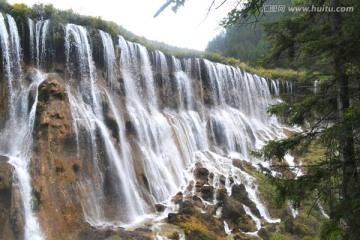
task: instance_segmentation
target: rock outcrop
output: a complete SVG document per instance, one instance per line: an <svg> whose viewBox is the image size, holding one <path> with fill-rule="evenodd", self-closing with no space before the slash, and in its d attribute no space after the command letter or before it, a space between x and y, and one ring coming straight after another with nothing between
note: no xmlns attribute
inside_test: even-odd
<svg viewBox="0 0 360 240"><path fill-rule="evenodd" d="M84 223L84 218L77 188L80 174L82 170L82 162L76 158L76 143L69 103L63 80L58 76L54 74L49 74L46 80L39 85L38 102L34 135L34 155L30 166L33 183L34 203L37 214L38 213L42 228L46 236L50 239L57 239L65 233L69 239L75 239L81 229L80 225Z"/></svg>
<svg viewBox="0 0 360 240"><path fill-rule="evenodd" d="M18 186L16 176L14 176L14 170L12 165L8 161L9 159L5 156L0 155L0 239L14 240L17 239L23 239L24 235L24 223L22 202L21 197Z"/></svg>

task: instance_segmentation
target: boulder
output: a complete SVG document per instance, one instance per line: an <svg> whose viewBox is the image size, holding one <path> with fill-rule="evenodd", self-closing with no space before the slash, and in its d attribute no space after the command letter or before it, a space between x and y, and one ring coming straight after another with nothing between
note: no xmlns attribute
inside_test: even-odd
<svg viewBox="0 0 360 240"><path fill-rule="evenodd" d="M179 192L170 200L176 204L178 204L182 202L183 200L183 193L181 192Z"/></svg>
<svg viewBox="0 0 360 240"><path fill-rule="evenodd" d="M196 212L195 206L194 205L191 201L185 200L184 202L180 203L179 208L179 214L192 215Z"/></svg>
<svg viewBox="0 0 360 240"><path fill-rule="evenodd" d="M155 208L157 212L164 212L164 211L166 208L166 206L162 204L155 204Z"/></svg>
<svg viewBox="0 0 360 240"><path fill-rule="evenodd" d="M8 160L7 157L0 155L0 191L3 191L10 190L12 185L12 175L13 167L6 161Z"/></svg>
<svg viewBox="0 0 360 240"><path fill-rule="evenodd" d="M203 167L198 167L200 168L195 168L194 172L192 173L194 173L194 177L198 180L208 181L209 174L209 170Z"/></svg>
<svg viewBox="0 0 360 240"><path fill-rule="evenodd" d="M7 162L8 158L4 156L0 156L0 221L0 239L5 239L9 240L22 239L24 238L24 224L23 207L22 200L18 184L14 178L13 180L13 175L14 169L12 165Z"/></svg>
<svg viewBox="0 0 360 240"><path fill-rule="evenodd" d="M214 192L214 188L213 186L205 185L201 187L201 195L203 199L207 201L211 201L213 198Z"/></svg>
<svg viewBox="0 0 360 240"><path fill-rule="evenodd" d="M225 185L226 183L226 177L223 175L221 175L219 179L220 184Z"/></svg>
<svg viewBox="0 0 360 240"><path fill-rule="evenodd" d="M271 238L271 236L269 232L266 228L262 228L258 231L258 235L264 240L270 240Z"/></svg>
<svg viewBox="0 0 360 240"><path fill-rule="evenodd" d="M237 201L233 198L226 195L223 200L222 210L222 214L223 218L231 220L233 223L237 223L238 219L245 215L246 213L243 207L242 203L241 203Z"/></svg>
<svg viewBox="0 0 360 240"><path fill-rule="evenodd" d="M178 214L174 213L170 213L169 212L168 217L167 219L169 223L173 224L177 222Z"/></svg>
<svg viewBox="0 0 360 240"><path fill-rule="evenodd" d="M204 208L205 206L201 199L202 198L197 197L199 196L194 195L192 198L193 203L196 207L200 208Z"/></svg>
<svg viewBox="0 0 360 240"><path fill-rule="evenodd" d="M237 201L242 203L249 207L252 213L256 215L257 217L261 218L261 215L255 204L248 196L248 194L244 185L243 184L237 185L239 184L234 184L232 187L232 192L231 197L232 197L237 200Z"/></svg>
<svg viewBox="0 0 360 240"><path fill-rule="evenodd" d="M244 232L255 232L257 230L256 225L256 224L252 218L249 215L245 214L239 219L238 224L239 229Z"/></svg>

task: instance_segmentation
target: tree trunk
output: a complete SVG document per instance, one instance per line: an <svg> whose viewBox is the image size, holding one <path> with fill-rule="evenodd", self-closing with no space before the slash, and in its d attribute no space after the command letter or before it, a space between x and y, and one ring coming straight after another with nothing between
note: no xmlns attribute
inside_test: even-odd
<svg viewBox="0 0 360 240"><path fill-rule="evenodd" d="M354 224L351 220L352 209L351 205L356 198L357 186L357 178L358 180L355 154L354 143L353 127L351 123L346 121L345 116L346 111L350 108L349 82L345 72L344 63L343 59L344 59L343 53L344 53L343 45L341 41L342 37L342 24L341 13L337 12L332 13L332 29L334 38L339 42L336 42L337 46L334 50L333 61L335 74L334 74L336 82L337 92L337 104L339 119L339 124L343 125L342 131L339 136L339 156L343 164L342 173L343 171L342 187L341 192L344 208L348 209L349 213L342 213L342 216L349 214L346 222L352 233L356 235L357 230L356 229L358 224ZM340 0L331 0L332 7L335 9L340 6Z"/></svg>

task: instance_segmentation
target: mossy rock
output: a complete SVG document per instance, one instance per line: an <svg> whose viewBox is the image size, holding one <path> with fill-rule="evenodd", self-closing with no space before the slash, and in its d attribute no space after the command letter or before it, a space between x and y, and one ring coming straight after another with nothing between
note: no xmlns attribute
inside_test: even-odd
<svg viewBox="0 0 360 240"><path fill-rule="evenodd" d="M200 240L217 240L224 239L220 236L213 232L206 226L206 222L202 221L198 218L192 216L188 218L184 218L185 221L179 221L177 225L181 227L184 231L187 238L187 239Z"/></svg>
<svg viewBox="0 0 360 240"><path fill-rule="evenodd" d="M264 240L270 240L271 238L271 233L267 230L269 229L263 228L262 228L258 231L258 235Z"/></svg>
<svg viewBox="0 0 360 240"><path fill-rule="evenodd" d="M248 196L248 194L244 185L243 184L239 184L241 185L234 184L232 188L232 193L231 197L232 197L237 200L237 201L242 203L249 207L252 213L256 215L257 217L261 218L261 215L255 204Z"/></svg>
<svg viewBox="0 0 360 240"><path fill-rule="evenodd" d="M207 213L203 214L196 212L193 216L178 214L173 213L168 215L168 222L175 225L179 226L185 233L186 239L203 240L217 240L224 239L226 236L222 220L214 217L212 214Z"/></svg>
<svg viewBox="0 0 360 240"><path fill-rule="evenodd" d="M201 195L204 200L209 201L213 199L214 189L214 187L213 186L205 185L201 187Z"/></svg>
<svg viewBox="0 0 360 240"><path fill-rule="evenodd" d="M55 75L51 75L48 79L40 84L38 88L39 89L38 96L38 100L42 102L47 102L53 98L61 100L65 99L66 95L64 86L60 82L60 78Z"/></svg>
<svg viewBox="0 0 360 240"><path fill-rule="evenodd" d="M182 214L193 215L197 212L196 211L194 204L190 201L188 200L184 200L186 201L180 203L179 206L179 214Z"/></svg>
<svg viewBox="0 0 360 240"><path fill-rule="evenodd" d="M223 218L231 220L233 223L237 223L237 220L246 214L246 213L242 204L234 199L234 198L227 196L225 196L223 202L222 214Z"/></svg>
<svg viewBox="0 0 360 240"><path fill-rule="evenodd" d="M238 220L238 224L237 224L240 230L244 232L255 232L257 230L256 225L256 224L252 218L249 215L245 214Z"/></svg>
<svg viewBox="0 0 360 240"><path fill-rule="evenodd" d="M235 240L259 240L262 239L256 236L249 235L242 233L236 233L238 234L234 235L232 239Z"/></svg>
<svg viewBox="0 0 360 240"><path fill-rule="evenodd" d="M198 179L202 180L207 181L209 176L209 170L203 167L199 167L195 169L193 173L194 173L195 178Z"/></svg>

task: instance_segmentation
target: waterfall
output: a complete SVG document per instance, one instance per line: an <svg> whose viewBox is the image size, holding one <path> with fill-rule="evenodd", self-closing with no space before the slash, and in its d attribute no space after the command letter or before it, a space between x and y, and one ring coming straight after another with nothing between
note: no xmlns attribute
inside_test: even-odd
<svg viewBox="0 0 360 240"><path fill-rule="evenodd" d="M37 100L35 100L31 105L31 95L35 95L37 99L37 90L39 84L43 81L44 77L40 72L34 72L31 84L27 85L22 82L21 57L21 50L19 37L16 25L14 20L9 14L7 17L10 35L7 31L2 14L0 14L0 35L4 66L4 72L8 81L10 98L9 105L10 116L6 123L4 128L0 135L0 154L8 157L10 165L13 165L15 172L15 176L19 185L24 211L24 218L25 224L24 235L26 240L34 240L43 239L43 237L38 220L32 211L32 190L29 169L29 165L32 153L32 132L34 125ZM16 134L13 130L16 129Z"/></svg>
<svg viewBox="0 0 360 240"><path fill-rule="evenodd" d="M104 61L106 69L106 77L110 85L114 85L116 80L116 57L113 42L111 36L107 33L101 30L99 30L100 35L102 40L104 55Z"/></svg>
<svg viewBox="0 0 360 240"><path fill-rule="evenodd" d="M251 151L259 149L267 140L284 137L282 127L274 116L269 116L266 111L269 105L276 103L270 93L280 94L282 90L293 91L292 83L269 82L264 78L244 72L238 68L195 58L179 59L157 51L150 51L140 44L127 41L121 36L114 37L102 30L89 33L85 27L68 23L64 28L66 63L64 73L60 72L58 76L64 79L64 83L74 136L74 158L81 166L81 171L76 173L76 186L72 186L81 205L86 221L95 226L126 226L153 216L156 203L166 204L171 212L171 197L181 190L184 194L195 193L194 189L189 190L195 178L193 172L198 163L213 173L213 187L219 187L221 178L225 177L225 187L230 195L233 184L243 184L251 201L255 204L261 216L257 216L248 205L244 207L249 216L255 220L258 230L262 221L274 222L259 197L255 178L232 165L234 160L246 161L256 168L261 161L251 156ZM0 15L0 36L2 56L2 66L8 88L9 116L0 137L0 154L8 156L15 169L22 195L26 225L25 231L26 239L43 239L37 218L31 210L31 182L28 166L32 155L33 133L37 100L37 90L40 83L46 79L46 74L34 69L31 76L32 81L23 81L22 60L22 52L15 22L10 15ZM47 38L51 26L48 20L35 22L28 18L30 59L37 68L41 68L45 61L49 44ZM90 36L97 35L103 49L93 49L97 42ZM19 125L19 131L15 137L11 130ZM208 200L210 204L216 205L216 198ZM30 95L35 97L35 101L31 102ZM103 53L99 58L97 53Z"/></svg>
<svg viewBox="0 0 360 240"><path fill-rule="evenodd" d="M91 204L84 206L87 217L89 221L96 225L106 224L113 221L125 222L134 221L137 216L141 216L145 213L144 204L137 189L132 162L125 138L120 129L121 146L114 142L104 122L103 110L101 105L98 86L89 41L85 28L71 24L66 25L66 32L65 41L69 76L73 77L71 69L73 63L71 57L73 53L77 60L76 64L80 67L80 82L76 89L74 84L72 89L68 88L70 104L72 109L73 118L77 120L75 124L77 129L81 128L85 128L92 142L91 147L94 165L98 165L100 160L98 156L99 147L96 131L99 131L107 154L107 159L113 167L115 178L113 187L117 190L114 197L120 200L116 202L118 210L123 212L118 212L118 219L109 219L102 208L106 205L106 195L101 188L103 177L101 172L96 171L99 176L94 180L101 181L95 184L89 183L96 196ZM109 102L110 110L115 115L115 119L117 126L124 126L123 122L118 113L122 111L117 108L113 102L113 97L106 91L106 96ZM100 207L100 210L94 210L93 207ZM71 84L76 79L70 79ZM90 93L91 99L88 99Z"/></svg>
<svg viewBox="0 0 360 240"><path fill-rule="evenodd" d="M119 37L119 46L122 53L120 61L120 66L122 66L122 78L123 76L126 95L126 106L131 122L134 126L137 137L136 141L140 149L144 167L146 180L149 192L156 202L163 201L172 194L176 193L177 188L182 182L181 177L173 173L181 173L185 168L185 164L180 154L172 137L172 130L165 116L161 113L157 107L157 97L151 72L150 60L147 51L143 46L126 41L121 37ZM136 57L140 54L139 61ZM141 99L142 95L145 100Z"/></svg>
<svg viewBox="0 0 360 240"><path fill-rule="evenodd" d="M36 55L35 56L37 67L39 68L41 64L44 64L46 53L46 39L48 31L49 24L49 20L39 20L35 25L35 47L36 45L35 51Z"/></svg>
<svg viewBox="0 0 360 240"><path fill-rule="evenodd" d="M78 58L78 64L80 73L81 85L81 93L84 98L90 97L91 105L94 111L94 113L97 117L101 118L102 114L102 110L100 104L96 82L95 67L93 62L92 53L89 42L86 29L83 27L72 24L68 24L65 30L66 34L65 39L65 44L67 60L67 70L70 74L70 78L72 77L73 69L71 69L70 62L71 58L70 54L73 49L71 48L75 47L77 52L78 53L74 55Z"/></svg>
<svg viewBox="0 0 360 240"><path fill-rule="evenodd" d="M34 35L34 29L35 25L33 20L29 18L28 19L29 35L29 43L30 59L32 64L36 63L34 54L35 50Z"/></svg>
<svg viewBox="0 0 360 240"><path fill-rule="evenodd" d="M9 42L10 41L9 36L4 18L2 14L0 14L0 30L1 48L2 52L3 70L8 82L9 91L11 94L13 86L12 88L13 81L12 83L13 78L11 68L12 70L10 57L11 57L10 53L10 49ZM10 102L12 102L11 99Z"/></svg>
<svg viewBox="0 0 360 240"><path fill-rule="evenodd" d="M32 19L28 18L29 35L30 55L31 60L32 64L36 64L37 68L45 64L46 55L47 51L46 40L48 34L50 21L49 19L45 20L40 20L35 23Z"/></svg>

